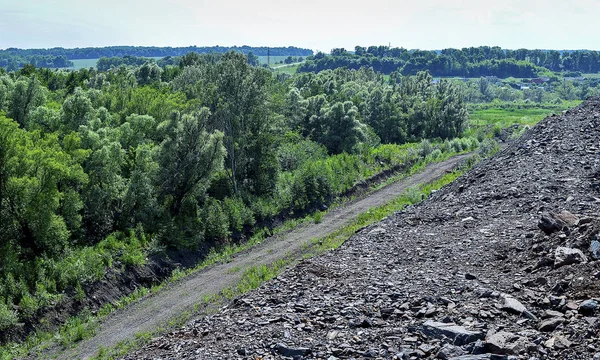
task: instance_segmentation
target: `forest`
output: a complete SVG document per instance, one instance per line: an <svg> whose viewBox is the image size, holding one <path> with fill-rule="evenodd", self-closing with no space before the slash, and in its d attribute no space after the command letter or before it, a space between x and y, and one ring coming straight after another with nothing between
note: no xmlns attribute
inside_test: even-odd
<svg viewBox="0 0 600 360"><path fill-rule="evenodd" d="M511 50L487 46L458 49L446 49L439 51L409 50L402 48L392 48L385 46L374 46L366 47L356 46L353 53L342 48L333 49L330 55L318 53L311 57L299 67L298 72L314 72L341 67L356 69L366 66L371 67L376 71L388 74L399 72L403 75L413 75L420 71L428 71L434 76L452 76L467 77L496 76L501 78L512 77L532 77L541 76L551 71L562 72L596 73L600 71L600 52L583 50L574 51L534 50L523 49Z"/></svg>
<svg viewBox="0 0 600 360"><path fill-rule="evenodd" d="M133 46L111 46L107 47L94 47L69 49L61 48L39 49L21 49L11 48L0 51L0 66L10 70L17 70L27 64L32 64L37 67L58 68L64 68L72 66L70 60L81 59L93 59L130 56L148 58L155 58L181 56L191 53L217 53L221 54L231 51L237 51L245 54L252 53L258 56L299 56L308 56L313 54L312 50L293 47L274 47L270 48L264 47L239 46L227 47L220 46L204 47L191 46L187 47L155 47Z"/></svg>
<svg viewBox="0 0 600 360"><path fill-rule="evenodd" d="M175 65L158 66L154 61L138 65L113 67L107 71L84 69L77 71L55 70L28 65L17 71L0 71L0 286L0 332L28 319L43 309L60 303L67 295L84 298L84 285L102 279L108 268L144 265L148 255L183 249L198 251L244 239L272 217L317 210L362 180L395 166L439 159L454 153L476 149L485 139L484 134L461 139L469 118L462 86L448 81L434 82L430 74L421 71L414 76L387 78L371 69L340 69L290 76L250 64L246 55L232 50L224 54L187 54Z"/></svg>

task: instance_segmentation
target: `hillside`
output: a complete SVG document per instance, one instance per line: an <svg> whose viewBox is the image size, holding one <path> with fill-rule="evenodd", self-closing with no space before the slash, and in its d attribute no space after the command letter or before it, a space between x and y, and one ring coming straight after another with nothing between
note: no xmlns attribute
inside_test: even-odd
<svg viewBox="0 0 600 360"><path fill-rule="evenodd" d="M599 246L600 168L599 159L600 99L593 99L562 115L546 118L520 139L493 157L481 163L450 185L437 192L421 205L409 208L359 232L338 249L321 256L305 261L214 314L192 322L182 329L155 339L146 347L130 355L125 359L167 358L231 359L236 358L259 359L286 358L305 359L370 358L399 359L433 358L450 359L500 359L513 354L516 358L575 359L600 358L600 253Z"/></svg>

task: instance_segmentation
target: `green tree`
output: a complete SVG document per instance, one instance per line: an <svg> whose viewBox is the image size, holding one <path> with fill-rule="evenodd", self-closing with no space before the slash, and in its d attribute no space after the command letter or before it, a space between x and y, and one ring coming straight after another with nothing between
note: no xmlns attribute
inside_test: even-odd
<svg viewBox="0 0 600 360"><path fill-rule="evenodd" d="M56 135L41 136L39 132L26 132L18 128L15 122L0 116L0 214L3 230L0 236L3 243L17 243L25 258L32 259L43 254L52 255L59 254L68 243L72 229L77 229L80 223L80 211L83 206L75 189L88 181L81 165L61 148Z"/></svg>
<svg viewBox="0 0 600 360"><path fill-rule="evenodd" d="M158 157L160 168L157 178L158 196L158 201L169 213L174 218L182 217L197 218L198 204L197 199L202 197L208 187L210 182L223 167L223 160L226 154L223 144L223 134L219 132L209 133L206 129L209 113L208 108L202 108L200 111L192 114L178 115L172 119L166 130L168 136L162 145Z"/></svg>
<svg viewBox="0 0 600 360"><path fill-rule="evenodd" d="M10 101L8 109L8 115L17 122L20 126L24 127L30 112L34 110L37 107L42 105L46 100L46 92L36 77L33 76L27 79L21 79L15 82L10 98Z"/></svg>

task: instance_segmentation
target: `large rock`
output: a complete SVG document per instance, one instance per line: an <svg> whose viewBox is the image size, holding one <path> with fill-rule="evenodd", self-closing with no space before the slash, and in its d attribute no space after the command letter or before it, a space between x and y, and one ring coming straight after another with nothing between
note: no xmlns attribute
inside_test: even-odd
<svg viewBox="0 0 600 360"><path fill-rule="evenodd" d="M595 311L599 308L599 306L598 302L592 299L583 302L579 305L578 310L581 314L588 315L593 315Z"/></svg>
<svg viewBox="0 0 600 360"><path fill-rule="evenodd" d="M446 337L452 339L454 345L461 346L484 338L484 334L478 331L471 331L453 323L444 323L432 321L431 320L426 322L422 325L422 332L429 337L441 338Z"/></svg>
<svg viewBox="0 0 600 360"><path fill-rule="evenodd" d="M527 339L509 332L499 332L486 338L486 347L488 351L496 354L507 355L514 355L525 349L527 344Z"/></svg>
<svg viewBox="0 0 600 360"><path fill-rule="evenodd" d="M506 295L504 297L504 303L502 309L506 311L525 316L532 319L536 319L535 315L529 311L527 309L523 304L516 299L510 296Z"/></svg>
<svg viewBox="0 0 600 360"><path fill-rule="evenodd" d="M461 347L449 344L445 344L439 351L436 356L439 359L446 360L460 356L464 355L467 353Z"/></svg>
<svg viewBox="0 0 600 360"><path fill-rule="evenodd" d="M539 328L540 331L549 332L554 331L557 327L565 322L565 319L560 317L556 317L542 322Z"/></svg>
<svg viewBox="0 0 600 360"><path fill-rule="evenodd" d="M448 360L502 360L506 359L506 356L493 354L481 354L477 355L465 355L451 358Z"/></svg>
<svg viewBox="0 0 600 360"><path fill-rule="evenodd" d="M298 347L298 348L289 347L286 345L282 343L278 343L275 348L277 352L283 356L290 357L294 357L310 355L311 351L309 348Z"/></svg>
<svg viewBox="0 0 600 360"><path fill-rule="evenodd" d="M538 223L538 227L548 235L562 230L569 227L577 224L579 220L576 216L567 211L563 211L559 213L547 214L543 215Z"/></svg>
<svg viewBox="0 0 600 360"><path fill-rule="evenodd" d="M588 261L586 257L581 250L565 247L558 247L555 251L555 258L554 267L558 268L562 266L580 263L585 263Z"/></svg>

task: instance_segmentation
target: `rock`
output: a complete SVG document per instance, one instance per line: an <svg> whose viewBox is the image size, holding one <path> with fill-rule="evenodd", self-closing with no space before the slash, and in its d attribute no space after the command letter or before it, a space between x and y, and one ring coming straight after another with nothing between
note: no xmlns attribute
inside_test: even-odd
<svg viewBox="0 0 600 360"><path fill-rule="evenodd" d="M465 273L465 279L470 280L474 280L478 278L474 275L470 273Z"/></svg>
<svg viewBox="0 0 600 360"><path fill-rule="evenodd" d="M481 354L477 355L465 355L451 358L448 360L501 360L506 359L506 357L493 354Z"/></svg>
<svg viewBox="0 0 600 360"><path fill-rule="evenodd" d="M379 235L383 235L387 233L387 230L381 227L377 227L372 230L368 232L368 235L378 236Z"/></svg>
<svg viewBox="0 0 600 360"><path fill-rule="evenodd" d="M466 354L466 352L460 347L449 344L445 344L439 351L436 356L436 357L440 359L445 360L455 357L461 356Z"/></svg>
<svg viewBox="0 0 600 360"><path fill-rule="evenodd" d="M557 220L552 214L544 214L540 219L538 223L538 227L547 235L560 231L565 227L566 227L566 223L562 222L561 220Z"/></svg>
<svg viewBox="0 0 600 360"><path fill-rule="evenodd" d="M596 310L598 309L599 305L597 301L591 299L585 301L580 304L578 310L581 314L588 315L593 315Z"/></svg>
<svg viewBox="0 0 600 360"><path fill-rule="evenodd" d="M590 244L590 252L591 252L594 259L599 260L600 260L600 241L596 240L592 240Z"/></svg>
<svg viewBox="0 0 600 360"><path fill-rule="evenodd" d="M278 343L275 347L276 351L283 356L292 357L302 356L306 356L310 354L311 350L308 348L298 347L300 348L295 348L289 347L282 343Z"/></svg>
<svg viewBox="0 0 600 360"><path fill-rule="evenodd" d="M563 323L564 323L565 319L563 318L555 317L557 318L552 318L541 323L540 327L539 328L540 331L549 332L554 331L557 327Z"/></svg>
<svg viewBox="0 0 600 360"><path fill-rule="evenodd" d="M527 341L525 338L519 336L509 332L499 332L486 338L486 347L488 351L497 354L505 355L518 354L521 350L525 349L525 345Z"/></svg>
<svg viewBox="0 0 600 360"><path fill-rule="evenodd" d="M525 316L532 319L536 319L536 316L529 311L528 311L526 307L516 299L510 296L504 296L504 303L502 309L506 311Z"/></svg>
<svg viewBox="0 0 600 360"><path fill-rule="evenodd" d="M461 346L484 338L484 334L478 331L471 331L453 323L444 323L432 321L431 320L425 322L422 326L422 332L429 337L440 338L447 337L451 339L454 345Z"/></svg>
<svg viewBox="0 0 600 360"><path fill-rule="evenodd" d="M552 217L556 220L561 222L567 226L571 227L574 226L578 225L579 221L579 218L573 214L565 210L564 210L557 214L552 214Z"/></svg>
<svg viewBox="0 0 600 360"><path fill-rule="evenodd" d="M579 263L586 263L587 259L581 250L577 249L570 248L564 247L558 247L555 252L555 258L554 267L558 268L562 266L574 264Z"/></svg>
<svg viewBox="0 0 600 360"><path fill-rule="evenodd" d="M367 349L363 354L364 358L365 357L373 358L378 356L379 355L377 351L373 349Z"/></svg>

